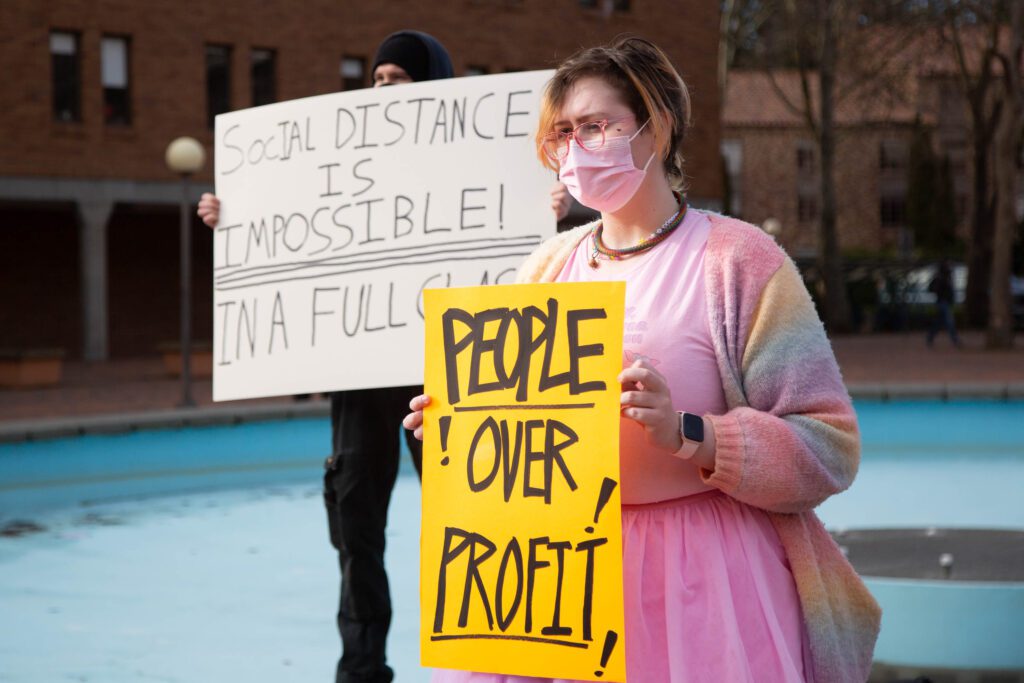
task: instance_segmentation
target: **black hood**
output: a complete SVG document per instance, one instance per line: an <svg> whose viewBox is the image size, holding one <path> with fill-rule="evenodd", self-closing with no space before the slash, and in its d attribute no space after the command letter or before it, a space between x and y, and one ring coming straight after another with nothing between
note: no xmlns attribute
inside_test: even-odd
<svg viewBox="0 0 1024 683"><path fill-rule="evenodd" d="M438 40L428 34L419 31L403 30L394 33L385 38L380 45L370 71L371 75L381 63L394 63L406 70L415 81L444 79L454 77L454 72L448 52ZM409 68L405 65L388 57L395 45L410 39L418 41L426 51L427 62L425 66L417 64L415 68Z"/></svg>

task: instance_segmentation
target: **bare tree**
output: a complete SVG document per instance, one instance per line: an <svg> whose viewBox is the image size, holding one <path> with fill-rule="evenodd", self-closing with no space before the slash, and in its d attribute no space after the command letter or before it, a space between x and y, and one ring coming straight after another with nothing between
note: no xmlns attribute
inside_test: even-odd
<svg viewBox="0 0 1024 683"><path fill-rule="evenodd" d="M819 237L819 260L822 268L825 287L825 307L826 321L831 331L845 332L850 330L850 311L836 226L835 156L836 137L835 114L835 91L837 64L837 33L836 28L838 0L818 0L820 28L822 38L821 61L819 71L820 116L818 138L821 155L821 187L822 209Z"/></svg>
<svg viewBox="0 0 1024 683"><path fill-rule="evenodd" d="M718 80L720 91L724 96L727 86L728 74L735 64L738 52L742 50L752 50L763 27L777 12L777 0L722 0L721 9L719 43Z"/></svg>
<svg viewBox="0 0 1024 683"><path fill-rule="evenodd" d="M838 238L836 184L837 107L847 98L862 103L869 100L876 106L903 104L905 82L914 65L909 57L918 27L914 22L889 23L864 32L857 31L865 9L877 10L898 5L901 0L780 0L776 17L781 28L773 38L782 54L764 61L765 70L777 97L791 112L802 120L816 141L820 160L820 199L821 213L818 238L818 264L822 274L823 316L830 330L841 333L850 329L849 305L846 291L842 255ZM794 98L777 82L774 68L782 64L795 66L799 79L799 98Z"/></svg>
<svg viewBox="0 0 1024 683"><path fill-rule="evenodd" d="M1017 158L1024 126L1024 82L1022 78L1022 59L1024 55L1024 2L1012 2L1009 44L1006 50L1000 50L997 55L1001 68L1003 97L1002 110L993 138L994 171L996 190L995 226L993 239L989 288L991 296L986 338L988 348L1013 348L1012 298L1010 288L1010 281L1013 241L1017 225L1016 196L1018 175Z"/></svg>
<svg viewBox="0 0 1024 683"><path fill-rule="evenodd" d="M964 0L957 2L938 2L941 17L940 34L954 57L960 86L970 114L973 166L973 191L968 259L968 275L966 302L968 324L975 327L985 326L989 313L989 286L993 253L994 214L995 198L989 179L990 165L989 151L998 125L1003 102L995 93L998 83L995 68L998 53L1000 8L1005 5L1005 0Z"/></svg>
<svg viewBox="0 0 1024 683"><path fill-rule="evenodd" d="M800 100L796 103L777 82L772 62L765 62L766 72L777 96L790 111L802 119L815 139L819 151L821 215L818 238L818 265L822 274L824 319L831 332L848 332L851 326L849 302L846 293L842 258L836 228L835 155L835 112L839 30L837 26L842 0L782 0L781 12L785 28L783 39L780 43L789 63L796 65L800 81ZM816 90L811 83L815 78L818 84Z"/></svg>

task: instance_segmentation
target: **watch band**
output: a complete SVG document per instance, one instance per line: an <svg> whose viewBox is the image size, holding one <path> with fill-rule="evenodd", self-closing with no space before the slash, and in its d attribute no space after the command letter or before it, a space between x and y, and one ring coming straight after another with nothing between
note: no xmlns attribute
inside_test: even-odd
<svg viewBox="0 0 1024 683"><path fill-rule="evenodd" d="M682 442L680 449L673 453L674 456L684 460L690 460L703 442L703 420L698 416L683 412L678 412L679 432ZM696 423L698 420L700 423L698 428Z"/></svg>

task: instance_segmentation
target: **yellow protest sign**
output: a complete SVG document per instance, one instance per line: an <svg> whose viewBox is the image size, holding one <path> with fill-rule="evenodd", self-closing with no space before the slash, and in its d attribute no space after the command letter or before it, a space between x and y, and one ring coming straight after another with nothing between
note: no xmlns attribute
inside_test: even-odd
<svg viewBox="0 0 1024 683"><path fill-rule="evenodd" d="M421 660L425 666L519 675L625 682L619 477L619 404L625 286L622 282L491 286L424 291L426 346L425 392L433 398L424 415L423 507L421 539Z"/></svg>

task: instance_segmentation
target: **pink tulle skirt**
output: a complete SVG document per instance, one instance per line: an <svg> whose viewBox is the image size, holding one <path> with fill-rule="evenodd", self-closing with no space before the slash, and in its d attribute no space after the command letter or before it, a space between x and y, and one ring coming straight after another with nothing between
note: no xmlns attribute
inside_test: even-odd
<svg viewBox="0 0 1024 683"><path fill-rule="evenodd" d="M777 533L767 515L716 490L661 503L622 506L626 665L628 683L787 683L808 681L811 671L806 633L794 581ZM436 669L433 683L532 683L546 679Z"/></svg>

